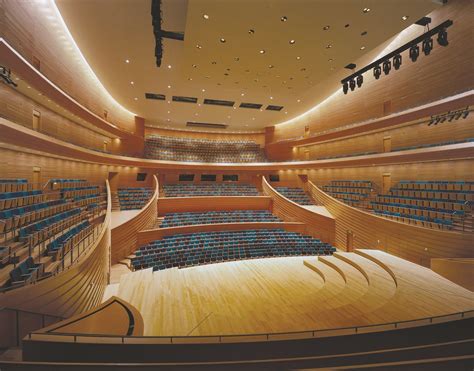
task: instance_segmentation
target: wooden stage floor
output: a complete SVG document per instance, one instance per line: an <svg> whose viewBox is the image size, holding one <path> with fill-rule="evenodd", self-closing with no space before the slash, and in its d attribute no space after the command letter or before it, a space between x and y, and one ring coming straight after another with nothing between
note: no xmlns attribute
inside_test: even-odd
<svg viewBox="0 0 474 371"><path fill-rule="evenodd" d="M240 334L299 331L392 322L439 315L474 309L474 293L447 280L428 269L376 250L361 250L360 253L337 253L331 257L294 257L259 259L223 263L180 269L176 268L154 272L149 269L122 275L119 284L111 288L114 294L134 305L143 315L145 326L145 335L163 336Z"/></svg>

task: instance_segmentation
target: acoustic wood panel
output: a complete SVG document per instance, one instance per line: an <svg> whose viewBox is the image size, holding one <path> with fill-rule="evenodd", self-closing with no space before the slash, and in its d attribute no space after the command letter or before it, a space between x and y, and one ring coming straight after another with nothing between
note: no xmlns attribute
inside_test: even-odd
<svg viewBox="0 0 474 371"><path fill-rule="evenodd" d="M260 196L211 196L209 197L188 197L164 198L160 197L158 200L158 215L162 216L168 213L175 212L217 211L218 210L270 210L272 200L270 197Z"/></svg>
<svg viewBox="0 0 474 371"><path fill-rule="evenodd" d="M288 199L276 191L267 181L264 176L262 179L262 184L263 192L272 198L273 202L273 213L282 219L286 221L301 222L306 224L306 234L310 235L330 244L334 245L335 241L335 221L334 219L312 211L305 208Z"/></svg>
<svg viewBox="0 0 474 371"><path fill-rule="evenodd" d="M141 246L147 244L152 241L162 239L163 237L178 234L183 234L218 231L238 231L245 230L268 229L283 229L287 231L301 233L305 233L306 227L304 223L294 222L276 222L272 223L262 222L251 222L247 223L225 223L205 224L175 227L151 229L149 230L143 230L138 233L138 245Z"/></svg>
<svg viewBox="0 0 474 371"><path fill-rule="evenodd" d="M347 236L348 232L353 232L353 249L373 249L382 250L418 264L429 267L432 258L442 258L453 257L464 258L472 256L472 247L474 243L474 234L437 230L415 226L380 217L345 204L327 194L310 181L308 181L308 190L314 199L326 207L335 219L335 246L342 250L346 250Z"/></svg>
<svg viewBox="0 0 474 371"><path fill-rule="evenodd" d="M0 307L11 308L54 316L68 317L88 310L100 304L106 287L108 283L109 267L110 231L111 209L110 189L107 181L107 212L100 232L97 238L76 263L65 270L51 277L27 286L0 294Z"/></svg>
<svg viewBox="0 0 474 371"><path fill-rule="evenodd" d="M431 260L431 269L435 272L455 283L471 291L474 291L474 258L467 258L463 259L459 258L435 258Z"/></svg>
<svg viewBox="0 0 474 371"><path fill-rule="evenodd" d="M154 192L152 196L145 206L140 211L136 216L124 223L112 229L111 234L112 245L111 252L111 260L112 264L116 264L121 260L125 258L137 249L138 245L138 232L146 229L155 224L157 216L157 202L159 191L158 179L153 174L153 184Z"/></svg>

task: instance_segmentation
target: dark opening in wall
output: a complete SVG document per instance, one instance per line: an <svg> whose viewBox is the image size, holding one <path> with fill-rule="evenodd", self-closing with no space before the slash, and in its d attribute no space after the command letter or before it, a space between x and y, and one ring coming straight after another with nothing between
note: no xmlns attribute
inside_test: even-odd
<svg viewBox="0 0 474 371"><path fill-rule="evenodd" d="M230 174L224 174L223 177L223 181L238 181L238 175Z"/></svg>
<svg viewBox="0 0 474 371"><path fill-rule="evenodd" d="M136 181L145 181L147 176L147 173L137 173Z"/></svg>
<svg viewBox="0 0 474 371"><path fill-rule="evenodd" d="M179 174L179 181L193 181L195 176L194 174Z"/></svg>
<svg viewBox="0 0 474 371"><path fill-rule="evenodd" d="M270 182L278 182L280 181L279 176L278 174L270 174L269 178Z"/></svg>
<svg viewBox="0 0 474 371"><path fill-rule="evenodd" d="M210 181L215 182L216 180L216 175L212 174L202 174L201 177L201 181Z"/></svg>

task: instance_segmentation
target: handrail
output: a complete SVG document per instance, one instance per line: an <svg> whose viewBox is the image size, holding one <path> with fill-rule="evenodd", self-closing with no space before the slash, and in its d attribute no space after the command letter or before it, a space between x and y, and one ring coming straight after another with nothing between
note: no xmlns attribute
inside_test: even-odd
<svg viewBox="0 0 474 371"><path fill-rule="evenodd" d="M205 339L205 343L216 343L245 342L245 338L251 341L273 341L303 338L318 338L334 336L334 332L343 332L346 334L353 334L375 332L380 331L383 327L383 331L394 330L403 328L420 326L440 322L474 317L474 310L453 313L408 320L388 322L386 323L344 327L325 329L317 329L304 331L265 333L245 334L203 335L177 336L120 336L114 335L92 334L83 335L75 333L62 333L58 332L45 334L37 332L29 332L28 339L34 339L34 335L40 335L43 342L48 336L72 337L73 342L77 343L78 339L95 338L101 338L101 344L106 339L121 339L121 344L127 344L126 339L136 340L129 343L137 344L136 339L146 339L148 344L155 339L157 344L192 343L199 343L198 339ZM418 324L423 321L423 324ZM183 342L178 341L183 339Z"/></svg>

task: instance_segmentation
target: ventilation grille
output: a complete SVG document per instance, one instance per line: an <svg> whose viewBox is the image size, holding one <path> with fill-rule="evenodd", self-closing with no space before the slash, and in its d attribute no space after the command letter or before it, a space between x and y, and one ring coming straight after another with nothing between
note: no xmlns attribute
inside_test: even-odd
<svg viewBox="0 0 474 371"><path fill-rule="evenodd" d="M175 102L195 103L197 103L197 98L193 97L175 96L173 96L172 99Z"/></svg>
<svg viewBox="0 0 474 371"><path fill-rule="evenodd" d="M226 129L228 126L224 124L205 123L197 122L187 122L186 126L189 127L211 128L220 129Z"/></svg>
<svg viewBox="0 0 474 371"><path fill-rule="evenodd" d="M166 98L166 96L162 94L150 93L145 93L145 98L148 99L161 100L165 100Z"/></svg>
<svg viewBox="0 0 474 371"><path fill-rule="evenodd" d="M214 105L231 107L234 106L235 102L231 101L224 100L206 99L204 99L204 104Z"/></svg>
<svg viewBox="0 0 474 371"><path fill-rule="evenodd" d="M283 108L283 106L272 105L268 105L266 108L266 110L275 111L281 111Z"/></svg>
<svg viewBox="0 0 474 371"><path fill-rule="evenodd" d="M260 109L262 106L262 104L248 103L241 103L239 107L243 108Z"/></svg>

